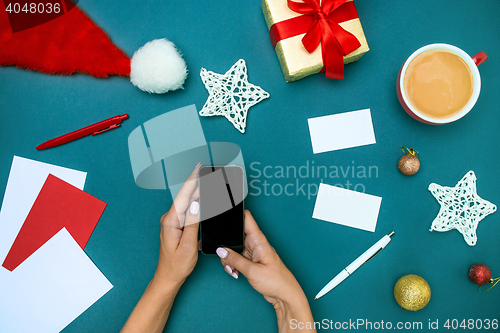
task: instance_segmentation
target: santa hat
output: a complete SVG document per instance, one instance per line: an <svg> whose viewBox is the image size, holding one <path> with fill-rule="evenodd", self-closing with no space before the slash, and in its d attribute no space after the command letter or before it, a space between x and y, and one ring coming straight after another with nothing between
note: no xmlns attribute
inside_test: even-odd
<svg viewBox="0 0 500 333"><path fill-rule="evenodd" d="M139 49L131 59L120 49L110 41L109 37L82 11L76 6L60 16L43 24L22 31L14 32L2 2L0 0L0 66L13 65L19 67L51 74L60 74L67 75L75 73L84 73L100 78L115 75L130 77L131 82L142 90L152 93L162 93L181 88L187 76L187 70L185 62L173 43L165 39L159 39L151 41Z"/></svg>

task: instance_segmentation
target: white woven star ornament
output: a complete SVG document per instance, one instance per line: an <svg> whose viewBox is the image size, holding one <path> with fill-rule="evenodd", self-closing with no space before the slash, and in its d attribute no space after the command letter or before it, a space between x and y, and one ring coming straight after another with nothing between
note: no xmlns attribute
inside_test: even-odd
<svg viewBox="0 0 500 333"><path fill-rule="evenodd" d="M434 230L444 232L453 229L457 229L463 236L469 246L474 246L477 241L476 230L479 222L488 215L496 211L497 207L492 203L481 198L477 195L476 184L476 177L473 171L469 171L453 188L439 185L434 183L430 184L428 189L437 200L441 206L438 216L433 221L430 231Z"/></svg>
<svg viewBox="0 0 500 333"><path fill-rule="evenodd" d="M199 114L202 116L211 116L222 115L226 117L241 133L245 132L248 109L262 100L271 96L261 88L248 82L246 65L244 60L240 59L224 74L219 74L209 71L204 68L201 69L200 75L205 86L209 93L209 97Z"/></svg>

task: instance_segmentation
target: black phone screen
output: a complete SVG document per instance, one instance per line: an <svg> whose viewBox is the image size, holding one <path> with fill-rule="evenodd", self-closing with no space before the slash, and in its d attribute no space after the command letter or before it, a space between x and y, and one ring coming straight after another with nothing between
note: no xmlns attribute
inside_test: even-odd
<svg viewBox="0 0 500 333"><path fill-rule="evenodd" d="M243 197L244 193L243 174L243 169L238 166L204 166L199 170L200 210L200 229L201 249L204 254L215 254L218 247L226 247L231 249L238 253L243 252L244 244L244 214Z"/></svg>

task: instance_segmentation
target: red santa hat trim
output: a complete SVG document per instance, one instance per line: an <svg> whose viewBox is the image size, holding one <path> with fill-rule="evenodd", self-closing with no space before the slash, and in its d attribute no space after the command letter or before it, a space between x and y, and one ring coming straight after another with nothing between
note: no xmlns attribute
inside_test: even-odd
<svg viewBox="0 0 500 333"><path fill-rule="evenodd" d="M13 34L3 2L0 1L0 66L13 66L43 72L49 74L60 74L67 75L75 73L84 73L100 78L106 77L110 75L131 76L132 83L145 91L157 93L161 93L181 88L187 75L186 64L173 44L165 39L161 39L150 42L137 51L132 60L120 49L112 43L104 31L98 26L82 11L76 6L60 17L35 27L14 33Z"/></svg>

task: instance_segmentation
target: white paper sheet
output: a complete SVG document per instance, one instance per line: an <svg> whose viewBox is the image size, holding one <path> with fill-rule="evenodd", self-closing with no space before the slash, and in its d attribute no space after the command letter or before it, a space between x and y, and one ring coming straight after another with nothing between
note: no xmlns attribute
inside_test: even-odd
<svg viewBox="0 0 500 333"><path fill-rule="evenodd" d="M60 231L12 272L0 266L0 332L19 333L33 332L42 333L50 333L59 332L113 287L88 257L65 228Z"/></svg>
<svg viewBox="0 0 500 333"><path fill-rule="evenodd" d="M14 156L0 212L0 263L3 262L19 231L23 224L49 173L69 183L78 188L83 190L86 177L86 173L15 156Z"/></svg>
<svg viewBox="0 0 500 333"><path fill-rule="evenodd" d="M313 118L308 119L308 122L313 150L314 154L330 151L376 143L370 109L355 111L332 115Z"/></svg>
<svg viewBox="0 0 500 333"><path fill-rule="evenodd" d="M313 213L313 218L335 223L364 230L373 232L375 231L382 198L375 196L345 189L321 183L319 189Z"/></svg>

